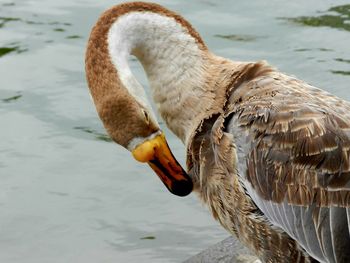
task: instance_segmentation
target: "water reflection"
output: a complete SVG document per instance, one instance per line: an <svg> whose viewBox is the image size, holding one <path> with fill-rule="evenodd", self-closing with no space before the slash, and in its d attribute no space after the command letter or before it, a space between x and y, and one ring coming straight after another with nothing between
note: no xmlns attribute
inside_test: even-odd
<svg viewBox="0 0 350 263"><path fill-rule="evenodd" d="M19 47L0 47L0 57L12 52L17 51Z"/></svg>
<svg viewBox="0 0 350 263"><path fill-rule="evenodd" d="M317 48L313 49L307 48L297 48L299 49L294 49L294 51L298 52L313 51L313 50L325 52L333 51L332 49L326 48Z"/></svg>
<svg viewBox="0 0 350 263"><path fill-rule="evenodd" d="M19 95L15 95L7 98L1 99L1 101L7 103L15 101L21 98L22 96L20 93Z"/></svg>
<svg viewBox="0 0 350 263"><path fill-rule="evenodd" d="M11 2L7 3L3 3L2 6L13 6L16 4L14 2Z"/></svg>
<svg viewBox="0 0 350 263"><path fill-rule="evenodd" d="M108 142L112 142L112 140L107 134L99 132L90 128L81 126L79 127L74 127L74 129L83 131L84 132L92 135L98 140Z"/></svg>
<svg viewBox="0 0 350 263"><path fill-rule="evenodd" d="M335 28L342 29L350 31L350 5L342 5L329 8L327 11L319 13L326 13L318 16L303 16L292 18L285 18L290 21L308 26L317 27L321 27L325 26Z"/></svg>
<svg viewBox="0 0 350 263"><path fill-rule="evenodd" d="M264 38L262 36L246 35L240 35L234 34L226 35L216 34L215 37L221 38L229 40L236 41L246 42L255 41L260 38Z"/></svg>
<svg viewBox="0 0 350 263"><path fill-rule="evenodd" d="M336 70L332 70L330 71L334 74L338 74L348 76L350 76L350 71Z"/></svg>
<svg viewBox="0 0 350 263"><path fill-rule="evenodd" d="M65 38L67 39L79 39L83 37L79 35L78 35L70 35Z"/></svg>
<svg viewBox="0 0 350 263"><path fill-rule="evenodd" d="M141 237L140 240L153 240L157 238L154 236L144 236L146 237Z"/></svg>
<svg viewBox="0 0 350 263"><path fill-rule="evenodd" d="M54 195L62 197L65 197L69 195L69 193L54 191L47 191L48 194Z"/></svg>
<svg viewBox="0 0 350 263"><path fill-rule="evenodd" d="M334 60L339 62L350 63L350 59L339 58L335 58Z"/></svg>
<svg viewBox="0 0 350 263"><path fill-rule="evenodd" d="M0 28L4 27L7 23L15 21L19 21L21 20L20 18L10 17L0 17Z"/></svg>
<svg viewBox="0 0 350 263"><path fill-rule="evenodd" d="M61 28L54 28L53 31L60 32L65 32L65 29Z"/></svg>

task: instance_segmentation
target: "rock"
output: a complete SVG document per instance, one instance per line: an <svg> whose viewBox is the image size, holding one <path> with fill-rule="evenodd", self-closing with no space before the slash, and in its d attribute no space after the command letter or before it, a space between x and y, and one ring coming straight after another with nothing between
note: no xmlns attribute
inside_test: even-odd
<svg viewBox="0 0 350 263"><path fill-rule="evenodd" d="M198 254L194 256L183 262L184 263L256 263L260 262L256 256L255 256L236 239L234 237L230 237L210 247Z"/></svg>

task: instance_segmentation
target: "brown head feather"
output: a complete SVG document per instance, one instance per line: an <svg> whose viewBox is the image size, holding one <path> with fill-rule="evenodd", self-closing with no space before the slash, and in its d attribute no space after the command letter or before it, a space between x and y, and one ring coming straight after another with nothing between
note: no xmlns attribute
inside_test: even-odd
<svg viewBox="0 0 350 263"><path fill-rule="evenodd" d="M196 40L200 48L207 49L199 35L185 19L173 12L157 4L140 2L134 2L118 5L113 7L103 13L92 30L90 36L87 47L85 65L86 63L86 75L89 87L99 115L106 129L113 140L125 147L126 147L132 138L137 137L146 137L158 130L159 128L157 124L151 122L150 124L145 121L141 111L142 106L133 98L122 84L117 71L112 62L109 56L107 39L109 30L113 23L121 16L127 13L134 12L152 12L173 18L184 27L188 30L189 34ZM123 133L120 132L122 126Z"/></svg>

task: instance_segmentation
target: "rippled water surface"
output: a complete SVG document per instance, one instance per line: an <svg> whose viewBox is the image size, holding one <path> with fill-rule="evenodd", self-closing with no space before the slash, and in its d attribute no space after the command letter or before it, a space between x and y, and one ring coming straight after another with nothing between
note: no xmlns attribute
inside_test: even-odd
<svg viewBox="0 0 350 263"><path fill-rule="evenodd" d="M84 75L84 51L90 29L103 10L120 2L83 0L72 1L36 0L0 0L0 225L0 262L66 262L180 262L210 245L219 241L228 235L212 218L194 195L184 198L172 196L148 167L135 162L127 151L111 142L102 127L88 93ZM350 1L331 0L293 1L248 1L244 0L226 1L203 0L187 1L163 1L157 2L182 14L197 28L208 45L215 53L236 60L266 60L283 71L296 76L350 101ZM168 138L175 155L184 163L184 146L167 130ZM147 87L147 82L138 63L132 60L132 67L141 82Z"/></svg>

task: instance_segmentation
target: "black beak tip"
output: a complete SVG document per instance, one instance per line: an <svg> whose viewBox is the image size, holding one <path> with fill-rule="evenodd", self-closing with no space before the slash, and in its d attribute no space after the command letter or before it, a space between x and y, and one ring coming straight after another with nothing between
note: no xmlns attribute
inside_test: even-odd
<svg viewBox="0 0 350 263"><path fill-rule="evenodd" d="M171 193L172 193L178 196L183 197L188 195L192 192L193 188L193 185L192 180L179 180L181 181L177 181L173 182L172 189L169 189Z"/></svg>

